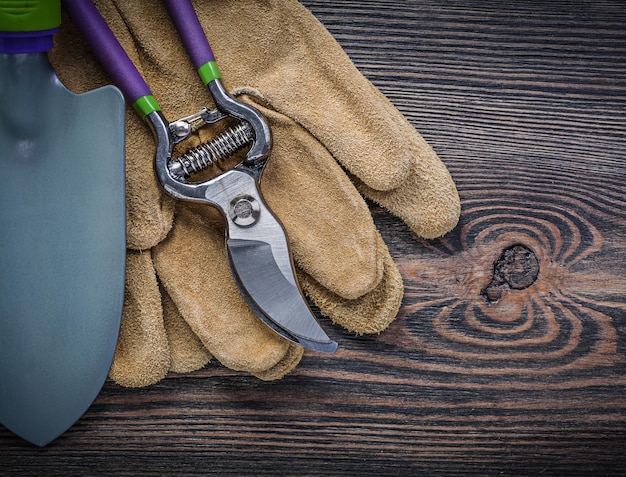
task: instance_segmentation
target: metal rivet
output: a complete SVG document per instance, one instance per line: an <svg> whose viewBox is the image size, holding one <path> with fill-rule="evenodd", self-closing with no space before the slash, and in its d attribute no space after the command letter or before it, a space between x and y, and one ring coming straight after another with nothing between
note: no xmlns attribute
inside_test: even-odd
<svg viewBox="0 0 626 477"><path fill-rule="evenodd" d="M186 121L182 120L177 121L170 124L171 130L176 137L181 138L186 138L190 134L192 129L190 124Z"/></svg>

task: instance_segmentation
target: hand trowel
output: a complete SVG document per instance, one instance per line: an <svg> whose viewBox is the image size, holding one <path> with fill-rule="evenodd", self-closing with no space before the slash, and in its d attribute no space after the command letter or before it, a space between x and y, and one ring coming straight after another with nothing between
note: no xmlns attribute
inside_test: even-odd
<svg viewBox="0 0 626 477"><path fill-rule="evenodd" d="M48 60L47 53L53 46L52 36L60 24L60 0L0 1L0 423L16 434L38 446L46 445L71 427L91 405L103 386L111 365L119 331L123 301L125 265L125 227L124 100L117 87L107 86L82 94L72 93L60 83Z"/></svg>

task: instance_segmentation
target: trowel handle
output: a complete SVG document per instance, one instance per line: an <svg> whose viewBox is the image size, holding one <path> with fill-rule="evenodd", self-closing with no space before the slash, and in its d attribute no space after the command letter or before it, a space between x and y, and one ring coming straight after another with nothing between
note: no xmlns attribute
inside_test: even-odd
<svg viewBox="0 0 626 477"><path fill-rule="evenodd" d="M215 59L214 55L206 36L191 2L191 0L163 0L166 8L182 40L186 50L190 57L194 66L204 83L207 84L215 79L221 78Z"/></svg>
<svg viewBox="0 0 626 477"><path fill-rule="evenodd" d="M91 0L62 0L62 6L85 39L115 83L120 88L127 102L132 105L142 118L155 111L160 111L160 107L154 98L147 84L120 44Z"/></svg>

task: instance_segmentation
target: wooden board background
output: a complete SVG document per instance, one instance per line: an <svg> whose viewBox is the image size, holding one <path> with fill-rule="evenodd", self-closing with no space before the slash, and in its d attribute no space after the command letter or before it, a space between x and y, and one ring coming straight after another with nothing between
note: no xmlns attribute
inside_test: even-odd
<svg viewBox="0 0 626 477"><path fill-rule="evenodd" d="M266 383L212 364L200 372L170 377L147 389L127 390L109 382L85 416L68 432L45 449L34 448L0 426L0 475L418 475L626 475L626 197L626 2L570 0L512 2L459 0L355 1L305 0L306 4L337 38L359 68L394 102L438 152L455 178L464 208L458 228L441 240L420 241L398 220L372 205L373 214L403 274L407 290L400 316L388 331L377 337L354 337L335 328L330 331L342 348L332 357L307 353L299 367L280 382ZM538 275L530 285L516 290L503 251L515 245L525 246L520 269L536 260ZM492 282L490 305L482 292Z"/></svg>

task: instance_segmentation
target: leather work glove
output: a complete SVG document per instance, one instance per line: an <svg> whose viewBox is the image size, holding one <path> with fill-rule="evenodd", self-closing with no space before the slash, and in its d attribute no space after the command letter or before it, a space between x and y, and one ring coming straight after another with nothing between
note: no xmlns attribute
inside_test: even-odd
<svg viewBox="0 0 626 477"><path fill-rule="evenodd" d="M401 218L416 234L427 239L441 236L456 226L460 211L459 198L447 169L427 143L381 93L361 75L338 44L313 15L295 0L197 0L194 5L216 57L225 87L237 98L257 107L270 123L274 145L260 186L265 199L287 231L299 281L306 295L335 323L354 333L380 333L396 317L403 294L402 279L374 224L363 194ZM280 378L299 363L303 350L270 330L246 305L231 276L224 244L224 220L213 207L172 200L163 192L153 173L155 142L150 131L129 107L127 114L127 193L128 245L126 297L119 342L110 377L123 386L144 386L158 381L170 371L187 372L203 367L212 355L230 369L246 371L265 380ZM96 5L151 88L170 122L213 106L210 94L199 78L161 1L136 2L97 0ZM111 82L69 20L65 17L50 58L63 84L80 93ZM213 138L219 125L202 129L185 144L186 149ZM241 156L220 165L224 170L235 165Z"/></svg>

